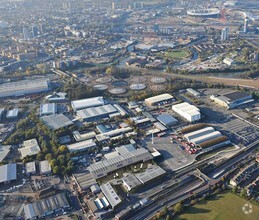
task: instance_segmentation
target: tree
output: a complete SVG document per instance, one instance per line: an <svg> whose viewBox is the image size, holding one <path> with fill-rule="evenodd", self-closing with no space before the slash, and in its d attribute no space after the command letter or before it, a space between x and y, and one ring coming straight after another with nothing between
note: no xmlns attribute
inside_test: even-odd
<svg viewBox="0 0 259 220"><path fill-rule="evenodd" d="M166 220L172 220L172 219L171 215L167 215L166 218Z"/></svg>
<svg viewBox="0 0 259 220"><path fill-rule="evenodd" d="M61 170L59 166L55 166L53 169L53 173L56 174L60 174Z"/></svg>
<svg viewBox="0 0 259 220"><path fill-rule="evenodd" d="M65 153L67 151L67 147L64 145L63 145L59 147L58 150L60 153Z"/></svg>
<svg viewBox="0 0 259 220"><path fill-rule="evenodd" d="M240 196L245 197L247 196L247 192L245 188L243 188L240 192Z"/></svg>
<svg viewBox="0 0 259 220"><path fill-rule="evenodd" d="M174 207L173 209L175 213L178 213L182 211L183 207L182 203L177 203Z"/></svg>
<svg viewBox="0 0 259 220"><path fill-rule="evenodd" d="M234 186L232 189L233 194L234 193L237 193L237 186Z"/></svg>

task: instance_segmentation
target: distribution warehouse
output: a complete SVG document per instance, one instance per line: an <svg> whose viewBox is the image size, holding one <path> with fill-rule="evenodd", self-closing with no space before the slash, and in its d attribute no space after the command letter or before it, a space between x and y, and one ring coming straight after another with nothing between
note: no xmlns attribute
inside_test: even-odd
<svg viewBox="0 0 259 220"><path fill-rule="evenodd" d="M100 106L105 104L105 102L103 98L104 97L96 97L92 98L89 98L80 100L76 100L71 102L71 105L74 111L76 111L87 108Z"/></svg>
<svg viewBox="0 0 259 220"><path fill-rule="evenodd" d="M163 104L167 104L171 103L175 101L175 98L171 95L167 93L166 93L164 94L163 94L152 97L145 99L145 101L144 101L146 105L150 107Z"/></svg>
<svg viewBox="0 0 259 220"><path fill-rule="evenodd" d="M50 83L48 79L38 79L36 80L24 80L15 82L5 83L0 85L0 98L12 96L18 96L30 94L34 94L42 92L45 92L50 90Z"/></svg>
<svg viewBox="0 0 259 220"><path fill-rule="evenodd" d="M212 150L217 148L225 146L231 143L229 139L225 136L224 136L218 131L214 131L216 130L212 127L205 124L198 124L196 125L190 126L186 128L182 129L183 130L179 133L182 133L185 139L190 143L192 143L202 148L202 149L206 149L206 151Z"/></svg>
<svg viewBox="0 0 259 220"><path fill-rule="evenodd" d="M172 110L188 121L190 122L194 122L199 120L201 119L201 115L200 110L196 107L186 102L182 102L184 103L177 104L172 106Z"/></svg>
<svg viewBox="0 0 259 220"><path fill-rule="evenodd" d="M251 95L247 93L238 91L233 92L222 95L211 95L210 97L211 101L212 101L228 109L231 109L241 105L253 102L255 100L253 100Z"/></svg>

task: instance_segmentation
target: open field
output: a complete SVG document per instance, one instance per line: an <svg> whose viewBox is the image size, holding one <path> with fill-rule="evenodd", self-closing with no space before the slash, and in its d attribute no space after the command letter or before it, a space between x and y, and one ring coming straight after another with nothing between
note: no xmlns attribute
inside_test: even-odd
<svg viewBox="0 0 259 220"><path fill-rule="evenodd" d="M189 52L184 50L180 50L180 51L167 52L163 55L167 58L172 59L180 59L187 58L189 56Z"/></svg>
<svg viewBox="0 0 259 220"><path fill-rule="evenodd" d="M220 194L218 199L215 198L214 200L205 201L187 209L184 214L182 214L175 219L180 220L228 220L232 219L239 220L257 220L259 215L259 206L252 205L252 213L246 214L243 212L242 208L245 204L249 202L231 193L226 193L224 194Z"/></svg>

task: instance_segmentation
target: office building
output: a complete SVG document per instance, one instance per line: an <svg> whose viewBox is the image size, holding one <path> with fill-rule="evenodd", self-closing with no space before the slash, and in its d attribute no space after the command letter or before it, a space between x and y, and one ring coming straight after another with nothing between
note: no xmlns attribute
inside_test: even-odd
<svg viewBox="0 0 259 220"><path fill-rule="evenodd" d="M29 38L29 32L27 27L23 27L23 38L24 40L28 40Z"/></svg>
<svg viewBox="0 0 259 220"><path fill-rule="evenodd" d="M244 33L247 33L248 29L248 22L249 22L248 18L245 18L244 23L244 31L243 29Z"/></svg>
<svg viewBox="0 0 259 220"><path fill-rule="evenodd" d="M36 139L29 139L31 140L27 140L23 142L23 147L19 149L20 153L21 153L21 157L24 158L27 156L31 156L36 155L41 151L37 141Z"/></svg>
<svg viewBox="0 0 259 220"><path fill-rule="evenodd" d="M46 175L51 173L51 167L49 162L47 161L49 160L43 160L45 161L41 161L39 162L39 166L40 174L42 175Z"/></svg>

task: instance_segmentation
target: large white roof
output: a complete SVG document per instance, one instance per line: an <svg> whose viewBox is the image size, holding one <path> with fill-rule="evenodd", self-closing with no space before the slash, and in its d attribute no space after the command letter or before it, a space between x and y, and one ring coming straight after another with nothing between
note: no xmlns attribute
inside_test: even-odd
<svg viewBox="0 0 259 220"><path fill-rule="evenodd" d="M76 111L82 109L104 105L105 103L103 97L96 97L92 98L88 98L86 99L76 100L71 102L71 105L75 112Z"/></svg>
<svg viewBox="0 0 259 220"><path fill-rule="evenodd" d="M145 99L145 102L151 103L155 103L165 101L169 99L173 99L174 97L171 95L167 93L166 93L164 94L163 94L155 96Z"/></svg>
<svg viewBox="0 0 259 220"><path fill-rule="evenodd" d="M20 149L19 150L22 156L22 158L27 157L25 156L30 156L35 155L39 153L41 151L37 141L36 139L33 139L29 140L23 142L24 147Z"/></svg>

